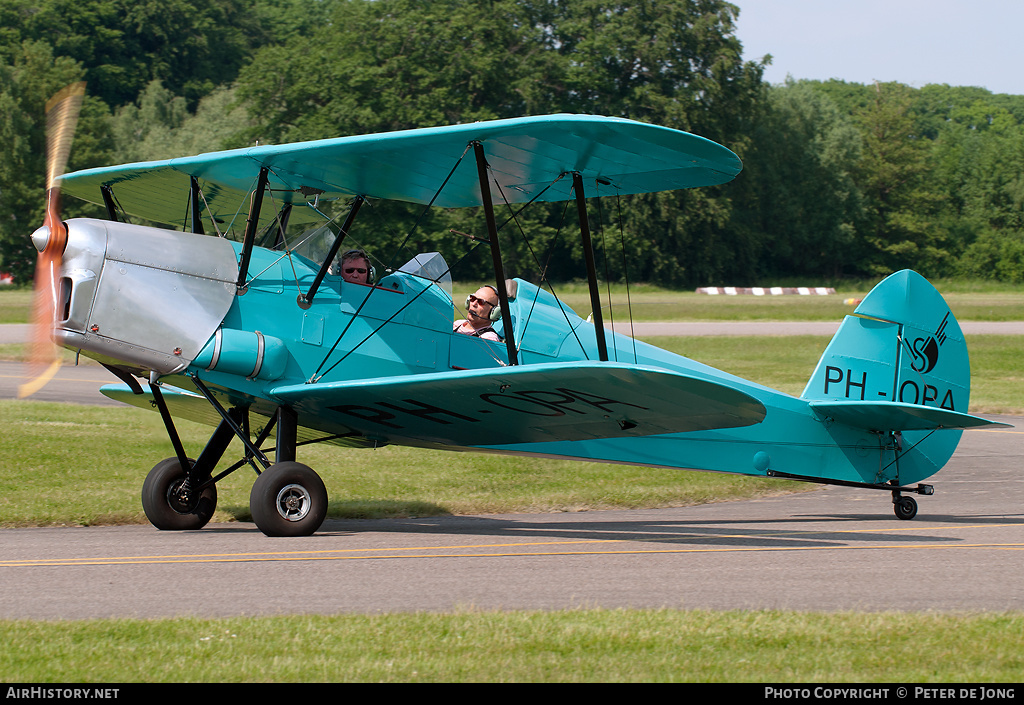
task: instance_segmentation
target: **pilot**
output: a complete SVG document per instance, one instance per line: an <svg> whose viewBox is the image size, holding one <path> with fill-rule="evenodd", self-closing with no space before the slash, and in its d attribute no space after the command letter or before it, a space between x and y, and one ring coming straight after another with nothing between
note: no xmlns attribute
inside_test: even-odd
<svg viewBox="0 0 1024 705"><path fill-rule="evenodd" d="M491 324L500 319L501 315L499 304L499 299L496 288L487 284L468 296L466 302L467 318L453 322L453 332L460 333L495 341L501 340Z"/></svg>
<svg viewBox="0 0 1024 705"><path fill-rule="evenodd" d="M368 258L364 251L356 249L347 251L342 255L340 268L342 277L345 282L364 284L371 284L371 266Z"/></svg>

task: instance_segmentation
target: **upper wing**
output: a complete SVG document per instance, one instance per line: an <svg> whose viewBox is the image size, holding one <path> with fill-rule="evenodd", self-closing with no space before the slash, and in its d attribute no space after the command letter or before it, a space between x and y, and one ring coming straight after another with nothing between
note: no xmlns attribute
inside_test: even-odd
<svg viewBox="0 0 1024 705"><path fill-rule="evenodd" d="M182 223L190 177L197 177L214 218L229 222L235 219L261 168L268 167L270 195L276 203L305 203L314 194L330 197L359 195L447 207L481 206L477 168L470 145L480 141L498 188L491 187L494 202L560 201L572 198L570 178L545 191L562 174L580 172L591 195L645 193L725 183L735 177L743 166L736 155L721 145L685 132L624 119L584 115L548 115L345 137L277 146L259 146L174 159L85 170L61 177L62 191L95 203L102 203L101 186L109 186L126 213L162 223ZM264 222L273 218L275 208L265 208Z"/></svg>
<svg viewBox="0 0 1024 705"><path fill-rule="evenodd" d="M763 420L766 410L759 400L726 385L654 368L612 363L580 363L572 366L549 364L333 383L286 385L269 391L274 399L295 408L301 424L314 417L321 428L351 429L386 442L413 442L460 446L472 446L641 436L753 425Z"/></svg>

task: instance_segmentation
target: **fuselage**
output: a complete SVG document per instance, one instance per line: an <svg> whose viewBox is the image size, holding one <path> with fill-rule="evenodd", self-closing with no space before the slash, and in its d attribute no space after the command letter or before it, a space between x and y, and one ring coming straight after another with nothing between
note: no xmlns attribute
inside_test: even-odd
<svg viewBox="0 0 1024 705"><path fill-rule="evenodd" d="M60 344L139 375L151 374L188 390L190 374L198 375L223 400L270 418L279 404L272 390L286 385L330 383L503 367L508 362L505 344L453 333L454 306L451 291L414 266L398 267L371 286L345 282L329 273L311 301L303 301L320 265L296 254L254 247L247 282L241 289L235 281L240 245L224 239L96 220L69 220L69 243L63 264L63 305L54 334ZM815 413L807 402L611 331L606 334L609 360L659 368L728 385L759 400L767 410L762 423L718 430L624 438L504 444L489 444L485 429L471 449L758 475L772 471L858 483L918 482L938 470L957 446L959 432L948 433L942 447L929 446L929 453L897 452L891 437L834 422ZM548 292L516 279L510 309L520 366L598 360L595 328ZM552 376L551 389L513 398L521 413L543 415L571 410L563 389L558 405L543 395L559 388L557 376ZM330 414L300 414L299 425L327 434L352 435L344 419ZM383 425L373 436L376 442L433 446ZM915 433L904 437L904 449L915 444Z"/></svg>

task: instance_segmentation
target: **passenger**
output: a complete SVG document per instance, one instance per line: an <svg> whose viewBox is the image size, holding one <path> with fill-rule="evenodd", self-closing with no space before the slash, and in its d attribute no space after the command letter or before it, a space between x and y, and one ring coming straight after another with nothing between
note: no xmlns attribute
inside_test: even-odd
<svg viewBox="0 0 1024 705"><path fill-rule="evenodd" d="M491 325L502 317L496 287L485 285L472 294L468 296L466 302L467 318L453 322L453 332L456 332L499 342L501 339Z"/></svg>
<svg viewBox="0 0 1024 705"><path fill-rule="evenodd" d="M364 251L359 249L346 251L342 256L340 268L342 277L345 282L364 284L372 284L372 269L368 258Z"/></svg>

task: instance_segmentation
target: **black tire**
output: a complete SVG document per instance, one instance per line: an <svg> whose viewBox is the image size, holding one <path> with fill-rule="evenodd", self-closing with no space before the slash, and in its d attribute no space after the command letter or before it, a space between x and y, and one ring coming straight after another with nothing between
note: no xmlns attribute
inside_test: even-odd
<svg viewBox="0 0 1024 705"><path fill-rule="evenodd" d="M894 501L894 511L896 516L902 520L911 520L916 516L918 509L917 501L913 498L904 496Z"/></svg>
<svg viewBox="0 0 1024 705"><path fill-rule="evenodd" d="M254 483L250 495L250 510L254 523L266 536L309 536L317 531L326 517L328 501L325 485L317 473L307 466L292 460L273 465L261 474Z"/></svg>
<svg viewBox="0 0 1024 705"><path fill-rule="evenodd" d="M199 493L184 493L183 486L187 475L176 458L169 458L155 465L145 479L142 490L142 503L146 516L155 527L161 530L198 530L205 526L213 516L217 502L216 486L212 484Z"/></svg>

